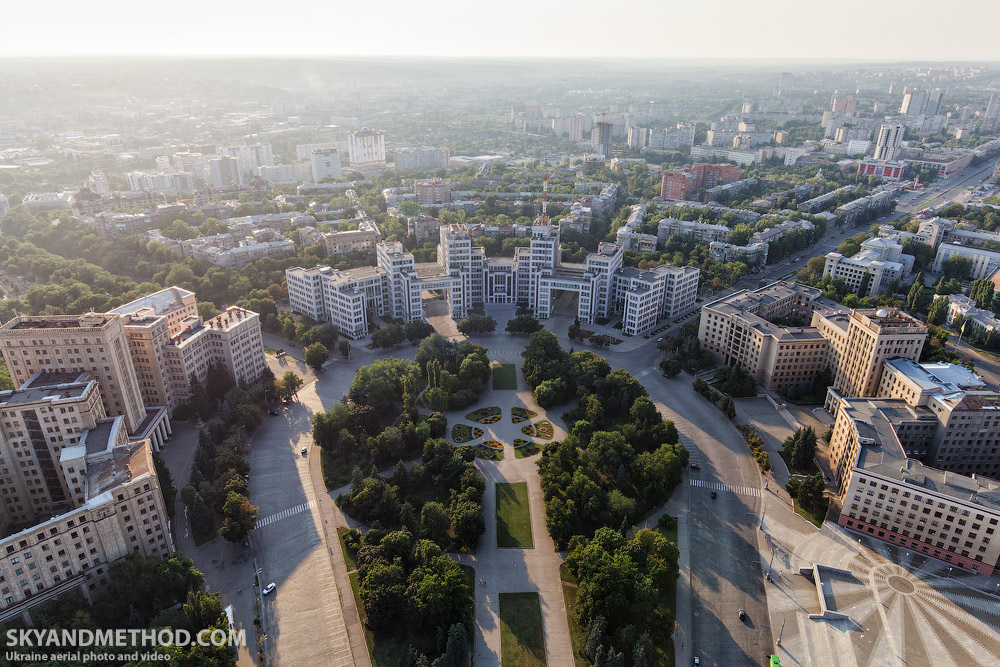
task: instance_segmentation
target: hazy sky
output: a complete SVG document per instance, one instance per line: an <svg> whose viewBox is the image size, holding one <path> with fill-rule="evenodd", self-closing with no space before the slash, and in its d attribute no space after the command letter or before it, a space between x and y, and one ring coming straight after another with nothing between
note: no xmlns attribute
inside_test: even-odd
<svg viewBox="0 0 1000 667"><path fill-rule="evenodd" d="M995 0L892 0L572 0L262 0L173 0L157 3L116 0L5 0L0 14L0 56L94 55L317 55L511 56L828 58L934 60L999 60L996 31L1000 21L1000 3Z"/></svg>

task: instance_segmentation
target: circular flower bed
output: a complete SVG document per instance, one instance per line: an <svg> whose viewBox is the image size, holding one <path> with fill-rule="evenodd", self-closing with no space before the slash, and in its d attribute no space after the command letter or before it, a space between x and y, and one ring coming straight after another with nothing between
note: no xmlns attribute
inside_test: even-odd
<svg viewBox="0 0 1000 667"><path fill-rule="evenodd" d="M480 408L467 414L466 419L477 422L489 424L494 423L500 419L501 413L501 409L496 406L490 406L492 407ZM486 421L489 419L493 419L493 421Z"/></svg>
<svg viewBox="0 0 1000 667"><path fill-rule="evenodd" d="M464 424L454 424L452 431L452 439L455 444L463 444L471 441L483 436L484 433L482 429Z"/></svg>
<svg viewBox="0 0 1000 667"><path fill-rule="evenodd" d="M550 440L554 437L554 429L552 424L548 420L544 420L535 424L535 430L537 437Z"/></svg>
<svg viewBox="0 0 1000 667"><path fill-rule="evenodd" d="M523 407L513 407L511 416L512 418L512 423L519 423L528 420L538 415L535 412Z"/></svg>

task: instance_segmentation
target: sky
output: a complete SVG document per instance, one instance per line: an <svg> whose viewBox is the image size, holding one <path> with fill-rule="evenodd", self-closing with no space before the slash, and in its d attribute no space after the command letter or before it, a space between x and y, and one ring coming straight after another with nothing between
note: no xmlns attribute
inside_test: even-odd
<svg viewBox="0 0 1000 667"><path fill-rule="evenodd" d="M157 3L116 0L5 0L0 15L0 57L91 55L154 56L311 56L384 55L468 57L534 57L749 58L954 61L1000 60L995 31L1000 22L1000 2L993 0L908 0L708 0L500 0L179 0Z"/></svg>

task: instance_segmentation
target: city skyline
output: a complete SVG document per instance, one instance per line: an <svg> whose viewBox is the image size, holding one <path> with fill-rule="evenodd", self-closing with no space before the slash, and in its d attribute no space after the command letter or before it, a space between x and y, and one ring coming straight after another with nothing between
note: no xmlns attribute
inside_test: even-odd
<svg viewBox="0 0 1000 667"><path fill-rule="evenodd" d="M733 0L723 0L708 9L698 5L656 4L635 0L618 5L622 18L632 17L653 28L647 36L628 40L564 39L570 35L591 36L594 15L608 10L595 0L583 0L570 11L562 5L514 0L498 12L436 0L417 4L388 0L375 15L367 6L327 5L306 1L283 6L280 13L261 2L243 3L240 11L182 0L153 24L119 0L105 2L98 8L60 0L43 4L24 3L7 8L7 23L23 29L8 32L0 48L0 57L91 55L104 56L337 56L492 57L746 58L747 48L744 39L710 39L712 26L737 17L744 35L780 35L780 40L755 39L752 58L807 59L857 59L879 61L928 60L997 60L989 29L1000 19L1000 9L981 0L960 0L949 6L954 15L979 17L963 23L964 40L912 40L912 36L927 31L927 17L939 9L927 0L914 1L903 13L895 5L849 0L838 7L845 16L865 17L861 28L818 39L825 26L817 16L819 3L776 0L767 12L752 12ZM306 14L314 25L330 22L330 40L302 40L297 29ZM372 19L378 22L378 39L371 39L371 31L349 29ZM267 41L246 39L257 32L265 20L273 37ZM873 26L892 22L893 30L876 30ZM420 24L433 26L419 34L413 31Z"/></svg>

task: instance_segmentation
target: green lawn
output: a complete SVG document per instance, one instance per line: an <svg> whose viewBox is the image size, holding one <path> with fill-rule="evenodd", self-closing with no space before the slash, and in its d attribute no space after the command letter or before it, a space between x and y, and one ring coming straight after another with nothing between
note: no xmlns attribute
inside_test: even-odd
<svg viewBox="0 0 1000 667"><path fill-rule="evenodd" d="M820 472L814 461L810 461L809 467L803 468L793 468L791 461L791 457L790 453L783 449L778 451L780 456L785 463L791 474L796 475L794 474L810 476Z"/></svg>
<svg viewBox="0 0 1000 667"><path fill-rule="evenodd" d="M542 623L538 593L501 593L499 597L499 607L502 667L541 667L546 665Z"/></svg>
<svg viewBox="0 0 1000 667"><path fill-rule="evenodd" d="M533 548L533 542L529 509L528 491L526 481L515 483L496 483L497 541L497 546L503 548Z"/></svg>
<svg viewBox="0 0 1000 667"><path fill-rule="evenodd" d="M577 581L569 571L567 564L563 562L560 566L561 583L564 596L564 603L567 615L574 660L576 667L586 667L591 664L583 655L581 651L585 640L584 630L576 620L575 609L578 591Z"/></svg>
<svg viewBox="0 0 1000 667"><path fill-rule="evenodd" d="M492 366L493 374L493 390L517 390L516 369L515 364L495 364Z"/></svg>
<svg viewBox="0 0 1000 667"><path fill-rule="evenodd" d="M351 554L344 541L344 536L350 529L342 526L337 528L338 538L345 561L348 572L355 570L357 566L354 558Z"/></svg>
<svg viewBox="0 0 1000 667"><path fill-rule="evenodd" d="M822 528L822 524L825 518L829 503L827 501L827 507L822 514L817 515L801 506L797 499L793 498L794 510L795 512L807 520L818 528Z"/></svg>

